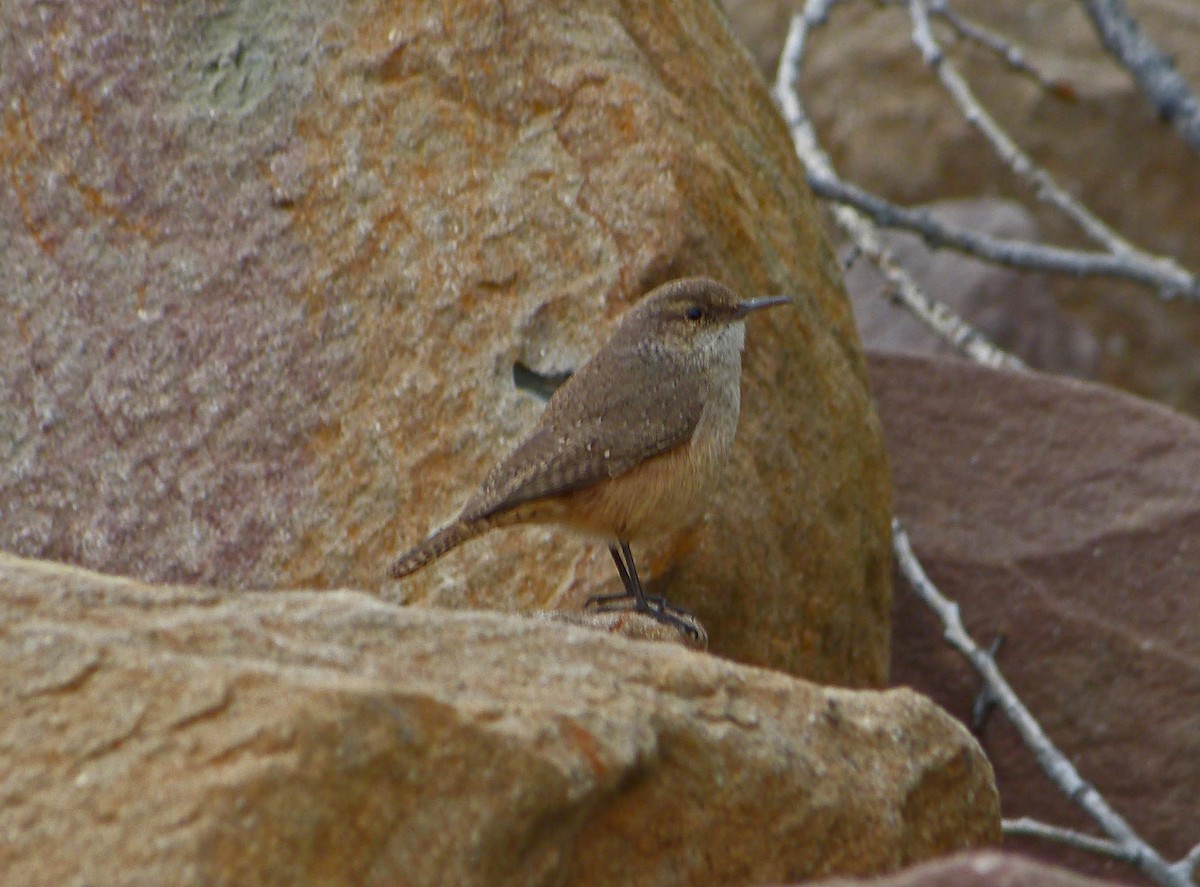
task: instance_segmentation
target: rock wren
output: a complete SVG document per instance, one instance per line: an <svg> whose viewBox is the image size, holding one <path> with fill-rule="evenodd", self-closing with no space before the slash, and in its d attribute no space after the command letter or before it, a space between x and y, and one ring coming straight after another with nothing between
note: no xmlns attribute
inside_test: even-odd
<svg viewBox="0 0 1200 887"><path fill-rule="evenodd" d="M625 589L622 594L593 597L588 603L608 610L627 605L662 622L695 634L680 609L645 594L630 551L630 542L684 526L701 513L714 483L729 456L739 420L741 359L745 336L744 318L755 310L791 302L786 296L741 300L731 289L706 278L687 278L660 285L627 311L607 343L551 396L535 428L486 477L455 520L400 557L388 570L392 579L406 576L466 541L490 529L521 523L560 523L606 540Z"/></svg>

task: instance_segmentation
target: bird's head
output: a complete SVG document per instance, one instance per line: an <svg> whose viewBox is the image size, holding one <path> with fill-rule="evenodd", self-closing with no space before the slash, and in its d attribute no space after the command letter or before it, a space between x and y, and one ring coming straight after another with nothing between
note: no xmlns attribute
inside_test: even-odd
<svg viewBox="0 0 1200 887"><path fill-rule="evenodd" d="M683 348L705 353L715 350L739 354L744 340L744 319L756 310L792 303L789 296L770 296L743 300L731 289L709 278L696 277L680 279L661 285L643 297L622 319L621 331L672 349Z"/></svg>

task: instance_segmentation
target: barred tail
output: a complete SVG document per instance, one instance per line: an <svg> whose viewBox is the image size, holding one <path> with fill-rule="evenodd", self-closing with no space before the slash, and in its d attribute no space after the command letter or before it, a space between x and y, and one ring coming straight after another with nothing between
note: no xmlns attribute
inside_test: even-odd
<svg viewBox="0 0 1200 887"><path fill-rule="evenodd" d="M479 535L494 526L492 522L485 520L457 521L438 531L399 557L390 567L388 571L389 577L396 579L409 575L463 543Z"/></svg>

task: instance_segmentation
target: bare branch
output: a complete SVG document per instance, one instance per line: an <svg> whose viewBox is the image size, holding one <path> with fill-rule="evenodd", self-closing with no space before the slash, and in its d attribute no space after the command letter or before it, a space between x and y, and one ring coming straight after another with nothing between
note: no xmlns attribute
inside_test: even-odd
<svg viewBox="0 0 1200 887"><path fill-rule="evenodd" d="M835 219L852 240L856 249L871 258L891 284L893 297L936 333L962 353L982 364L997 368L1024 369L1024 364L1017 358L1001 349L947 308L926 296L908 273L896 263L890 251L882 242L876 226L866 216L849 206L839 205L832 208ZM824 20L835 0L810 0L803 12L793 17L779 65L774 93L784 118L792 134L795 150L812 175L838 181L828 156L821 150L794 85L798 78L805 40L810 27Z"/></svg>
<svg viewBox="0 0 1200 887"><path fill-rule="evenodd" d="M834 214L840 225L853 240L857 248L871 259L891 285L890 296L960 352L978 363L996 369L1025 370L1026 366L1019 358L995 345L985 336L944 305L928 297L911 276L895 259L891 251L883 242L876 227L865 217L848 207L841 206L834 208Z"/></svg>
<svg viewBox="0 0 1200 887"><path fill-rule="evenodd" d="M1200 844L1196 844L1186 856L1177 863L1175 867L1186 877L1191 878L1196 872L1197 866L1200 866Z"/></svg>
<svg viewBox="0 0 1200 887"><path fill-rule="evenodd" d="M1200 299L1200 279L1171 259L1150 254L1130 244L1065 191L1047 171L1035 165L979 103L969 86L946 57L936 39L929 18L929 0L908 0L908 8L913 24L913 41L962 111L966 120L983 134L1006 164L1021 178L1032 183L1039 198L1051 204L1070 218L1091 238L1103 246L1112 255L1126 260L1128 267L1122 270L1121 276L1157 285L1165 297L1180 294Z"/></svg>
<svg viewBox="0 0 1200 887"><path fill-rule="evenodd" d="M1108 276L1128 279L1158 289L1164 297L1179 295L1200 301L1200 279L1169 259L1153 256L1118 240L1124 252L1090 252L996 238L947 224L925 211L902 208L845 181L836 174L827 155L821 150L795 88L807 33L812 26L822 23L836 0L814 0L793 20L779 65L774 93L792 133L796 150L808 169L808 183L817 195L853 207L878 225L913 230L934 247L947 247L987 260L1019 268L1050 271L1077 276ZM934 308L930 299L908 295L919 289L901 270L900 275L887 273L899 300L944 338L963 351L964 345L984 338L944 308ZM862 228L863 219L834 213L839 223L853 237L852 228ZM992 366L1013 365L1011 361L986 352L982 361ZM987 118L999 137L1015 151L1020 153L998 126ZM1035 173L1054 183L1045 172L1036 169ZM1063 193L1063 198L1076 205L1073 199ZM1031 171L1033 165L1020 154ZM975 102L968 89L968 102Z"/></svg>
<svg viewBox="0 0 1200 887"><path fill-rule="evenodd" d="M909 0L908 7L913 24L913 40L926 62L934 71L962 111L966 120L981 132L1008 166L1021 178L1032 182L1039 198L1053 205L1074 221L1087 235L1111 252L1125 254L1133 252L1134 248L1059 186L1048 172L1034 164L981 105L966 82L947 58L936 39L929 18L928 0Z"/></svg>
<svg viewBox="0 0 1200 887"><path fill-rule="evenodd" d="M1195 887L1181 863L1171 865L1137 835L1123 818L1112 809L1095 788L1083 780L1069 760L1056 748L1004 678L990 653L978 645L965 629L960 617L958 605L944 596L928 578L914 553L906 532L898 519L893 521L893 551L902 572L916 593L938 616L943 626L945 640L968 660L990 689L998 706L1020 734L1024 743L1033 753L1040 766L1062 792L1092 817L1138 870L1165 887Z"/></svg>
<svg viewBox="0 0 1200 887"><path fill-rule="evenodd" d="M949 6L947 0L931 0L929 11L940 17L962 37L983 47L999 56L1015 71L1031 78L1049 93L1065 99L1075 99L1075 91L1064 81L1047 76L1028 61L1023 51L1000 35L960 15Z"/></svg>
<svg viewBox="0 0 1200 887"><path fill-rule="evenodd" d="M1102 42L1112 55L1129 70L1162 117L1173 124L1180 135L1191 147L1200 151L1200 103L1170 59L1141 29L1127 10L1123 0L1082 0L1084 5Z"/></svg>
<svg viewBox="0 0 1200 887"><path fill-rule="evenodd" d="M795 87L809 29L823 22L835 0L808 0L803 12L792 19L773 91L793 138L794 149L807 167L815 189L840 202L832 208L835 218L852 239L856 250L871 256L896 288L896 297L944 337L978 361L992 365L1021 366L1018 360L993 347L955 316L926 298L881 244L875 224L864 212L966 251L993 251L1016 265L1019 251L1027 246L1038 250L1036 261L1116 260L1147 262L1165 275L1185 275L1167 287L1158 276L1147 275L1154 284L1200 295L1196 279L1171 262L1148 255L1132 247L1065 194L1044 171L1037 169L980 107L963 80L942 57L929 24L928 3L940 0L905 0L913 18L915 41L973 124L981 128L1014 170L1037 184L1039 195L1063 209L1112 254L1078 253L959 232L918 211L900 209L841 181L818 142ZM967 659L983 679L985 696L1004 711L1043 770L1070 799L1086 811L1109 836L1109 841L1027 820L1006 823L1009 833L1033 833L1126 861L1164 887L1196 887L1190 876L1200 861L1200 846L1178 862L1170 865L1132 830L1052 743L1001 674L990 651L980 648L964 629L957 604L944 597L925 574L898 519L893 521L893 550L901 570L922 600L941 618L946 641Z"/></svg>
<svg viewBox="0 0 1200 887"><path fill-rule="evenodd" d="M1178 267L1168 268L1158 260L1152 265L1128 255L1122 256L1104 252L1087 252L1029 242L997 238L945 223L925 210L903 208L842 180L828 172L810 171L808 181L814 192L827 199L849 205L870 216L878 225L907 229L920 234L931 246L950 248L997 263L1024 269L1052 271L1077 276L1101 275L1126 278L1157 288L1168 294L1182 294L1200 300L1200 280Z"/></svg>
<svg viewBox="0 0 1200 887"><path fill-rule="evenodd" d="M1132 864L1136 863L1136 855L1131 855L1127 849L1118 843L1088 835L1077 831L1048 824L1032 818L1024 817L1016 819L1002 819L1002 829L1005 836L1019 836L1034 837L1063 844L1070 847Z"/></svg>

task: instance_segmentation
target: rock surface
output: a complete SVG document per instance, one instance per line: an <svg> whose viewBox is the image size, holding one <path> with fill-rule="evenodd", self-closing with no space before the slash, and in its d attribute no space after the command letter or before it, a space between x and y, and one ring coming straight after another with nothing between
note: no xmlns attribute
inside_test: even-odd
<svg viewBox="0 0 1200 887"><path fill-rule="evenodd" d="M1099 344L1086 327L1064 314L1052 297L1048 275L1022 273L947 250L932 250L916 235L899 231L884 231L881 236L895 257L930 297L947 306L999 346L1021 358L1031 368L1083 377L1095 375L1099 359ZM959 356L956 350L907 311L887 298L889 286L872 262L856 261L846 274L845 281L864 346L873 351L899 351ZM1003 239L1038 240L1036 220L1018 202L993 199L944 201L922 207L943 222Z"/></svg>
<svg viewBox="0 0 1200 887"><path fill-rule="evenodd" d="M830 689L662 644L629 641L578 628L507 615L396 607L355 591L242 593L141 584L56 565L0 555L0 866L7 884L372 884L443 885L740 884L881 871L998 839L998 809L990 766L967 731L927 700L907 690L877 692Z"/></svg>
<svg viewBox="0 0 1200 887"><path fill-rule="evenodd" d="M1101 46L1080 2L1069 0L995 3L991 0L959 0L953 10L1011 40L1039 70L1065 84L1074 100L1068 100L1011 71L997 55L955 39L939 24L940 41L986 107L1026 152L1121 234L1143 248L1171 255L1193 270L1200 269L1200 200L1200 167L1195 154L1156 113L1129 76ZM1034 198L1031 189L1015 180L966 120L913 48L911 23L902 5L861 1L841 3L811 41L801 81L807 109L838 170L851 181L908 205L994 194L1021 200L1035 212L1042 232L1051 243L1082 245L1078 230ZM1193 306L1163 303L1151 290L1101 279L1055 276L1054 292L1104 345L1099 378L1200 415L1200 312ZM1168 52L1194 91L1200 81L1200 5L1190 0L1160 0L1129 6L1148 34ZM792 11L804 5L798 0L724 0L734 27L771 78Z"/></svg>
<svg viewBox="0 0 1200 887"><path fill-rule="evenodd" d="M638 555L656 590L696 612L720 654L846 685L880 685L887 676L890 486L851 313L799 167L764 85L715 6L705 1L328 2L151 5L128 0L50 6L16 0L0 10L0 118L0 255L0 389L15 393L0 405L0 548L145 579L243 587L379 587L391 557L455 513L491 464L533 424L541 403L513 382L518 366L548 376L575 368L601 344L620 312L645 290L674 276L707 273L747 293L796 293L799 308L750 323L740 437L725 485L704 520ZM388 591L397 601L503 609L571 608L617 584L607 552L547 530L496 532Z"/></svg>
<svg viewBox="0 0 1200 887"><path fill-rule="evenodd" d="M985 645L1001 634L1000 666L1050 737L1130 824L1168 860L1180 857L1197 842L1196 800L1200 797L1200 742L1195 701L1200 698L1200 639L1196 593L1200 566L1200 424L1166 409L1102 387L1034 374L998 373L958 361L876 355L870 360L873 385L887 434L897 494L897 510L930 577L961 605L967 628ZM940 641L940 626L900 581L895 601L893 680L922 690L966 721L980 684L971 670ZM1092 831L1089 821L1048 782L1002 716L993 714L980 737L995 766L1006 817L1028 816ZM1129 881L1128 867L1040 843L1012 841L1010 845L1090 872Z"/></svg>
<svg viewBox="0 0 1200 887"><path fill-rule="evenodd" d="M983 851L959 854L909 868L893 874L867 879L836 878L810 882L811 887L1102 887L1113 882L1096 880L1070 871L1042 864L1014 854Z"/></svg>

